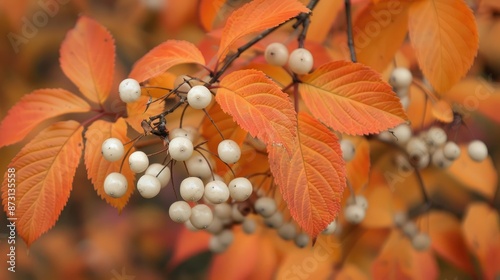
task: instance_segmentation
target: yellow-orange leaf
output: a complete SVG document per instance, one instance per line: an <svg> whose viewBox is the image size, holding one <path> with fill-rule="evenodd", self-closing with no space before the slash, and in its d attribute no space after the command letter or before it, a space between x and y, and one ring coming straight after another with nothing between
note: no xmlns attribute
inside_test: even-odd
<svg viewBox="0 0 500 280"><path fill-rule="evenodd" d="M449 103L444 100L440 100L432 104L432 113L435 118L440 121L446 123L450 123L452 122L454 117L452 108L451 107Z"/></svg>
<svg viewBox="0 0 500 280"><path fill-rule="evenodd" d="M410 38L416 54L419 65L425 75L436 91L441 93L446 91L459 81L468 71L472 65L478 49L478 32L475 18L472 11L468 6L465 1L433 0L421 0L412 2L409 14L409 30Z"/></svg>
<svg viewBox="0 0 500 280"><path fill-rule="evenodd" d="M218 152L218 144L223 140L219 133L220 130L225 139L230 139L234 141L241 147L241 146L246 138L247 132L242 129L236 124L231 116L223 112L219 104L215 103L208 109L208 114L216 125L216 127L209 118L205 116L202 123L202 136L206 139L210 139L207 144L208 148L212 153L217 154ZM217 166L216 170L219 172L228 168L223 164L221 160L216 161Z"/></svg>
<svg viewBox="0 0 500 280"><path fill-rule="evenodd" d="M411 2L387 0L382 0L375 3L373 2L366 6L356 19L353 26L356 52L358 61L371 67L381 73L393 59L404 40L408 31L408 9Z"/></svg>
<svg viewBox="0 0 500 280"><path fill-rule="evenodd" d="M353 188L356 192L367 185L370 172L370 146L368 141L363 137L358 137L356 138L349 138L354 144L356 149L355 156L351 161L347 163L347 177Z"/></svg>
<svg viewBox="0 0 500 280"><path fill-rule="evenodd" d="M338 140L335 134L313 117L301 111L298 115L298 132L295 145L290 156L279 146L269 146L269 157L271 170L292 216L306 233L312 236L317 236L337 215L340 210L340 204L345 185L346 170Z"/></svg>
<svg viewBox="0 0 500 280"><path fill-rule="evenodd" d="M310 11L303 4L296 0L254 0L235 11L230 15L223 29L221 41L218 52L219 60L222 60L229 50L232 45L245 36L256 32L260 32L278 25L302 12L306 13Z"/></svg>
<svg viewBox="0 0 500 280"><path fill-rule="evenodd" d="M201 0L199 4L199 16L200 22L203 28L207 31L211 31L213 27L215 20L219 14L226 2L226 0Z"/></svg>
<svg viewBox="0 0 500 280"><path fill-rule="evenodd" d="M202 54L195 45L187 41L169 40L152 49L134 64L133 68L128 76L140 82L144 81L161 74L176 65L188 63L196 63L201 65L205 65L205 60Z"/></svg>
<svg viewBox="0 0 500 280"><path fill-rule="evenodd" d="M319 1L315 8L311 16L311 23L308 29L307 36L307 40L316 42L323 43L327 37L330 31L332 26L337 18L338 13L344 6L344 1L340 0L331 0L327 1Z"/></svg>
<svg viewBox="0 0 500 280"><path fill-rule="evenodd" d="M137 101L127 104L127 113L128 117L125 119L130 126L135 130L140 133L144 133L144 130L141 125L142 120L147 119L151 116L160 114L164 109L164 102L155 102L150 104L148 109L146 111L147 104L150 100L148 96L141 96Z"/></svg>
<svg viewBox="0 0 500 280"><path fill-rule="evenodd" d="M481 162L474 161L467 155L467 146L461 146L461 156L445 171L453 178L462 184L468 189L484 196L489 199L493 199L497 187L498 175L492 160L489 156Z"/></svg>
<svg viewBox="0 0 500 280"><path fill-rule="evenodd" d="M63 89L39 89L25 96L13 107L9 111L7 115L0 125L0 131L2 131L2 135L0 138L0 147L6 146L17 142L21 140L35 128L40 123L50 118L68 113L88 112L91 108L87 102L75 95Z"/></svg>
<svg viewBox="0 0 500 280"><path fill-rule="evenodd" d="M248 69L233 72L223 78L216 95L216 101L221 106L222 110L232 116L237 123L254 137L258 138L262 141L267 144L283 145L290 154L295 134L295 113L293 105L287 95L271 80L265 76L265 74L259 71Z"/></svg>
<svg viewBox="0 0 500 280"><path fill-rule="evenodd" d="M317 118L333 129L347 134L356 135L375 133L397 126L407 119L399 99L388 84L382 80L380 74L361 64L342 61L337 61L323 65L310 74L302 77L302 82L299 87L302 98L313 116Z"/></svg>
<svg viewBox="0 0 500 280"><path fill-rule="evenodd" d="M101 154L101 144L108 138L113 137L119 139L123 144L131 141L127 136L127 126L125 121L121 118L114 123L98 120L90 125L85 134L86 143L84 156L85 164L89 178L92 182L97 193L109 204L121 211L127 203L134 190L134 185L135 175L130 169L127 163L123 164L122 174L127 178L128 186L127 192L120 198L112 198L105 193L103 184L106 176L112 172L119 172L121 163L121 160L114 162L107 161ZM131 150L131 154L134 150L134 149Z"/></svg>
<svg viewBox="0 0 500 280"><path fill-rule="evenodd" d="M83 127L75 120L55 123L40 133L18 153L8 167L15 169L14 173L6 171L2 187L2 199L5 210L9 218L17 218L16 224L17 232L29 246L44 233L54 225L67 202L72 188L73 180L83 150L82 135ZM10 183L15 183L15 193L11 192ZM10 208L15 205L15 209Z"/></svg>
<svg viewBox="0 0 500 280"><path fill-rule="evenodd" d="M97 103L103 103L107 98L112 87L114 71L115 53L114 39L106 29L94 20L83 15L78 21L74 29L68 32L60 50L60 61L61 67L66 76L78 87L83 95L90 100Z"/></svg>
<svg viewBox="0 0 500 280"><path fill-rule="evenodd" d="M472 252L479 260L482 270L484 279L489 279L493 280L498 274L500 266L500 218L497 210L493 209L485 203L476 203L470 205L466 213L462 226L463 232L468 245Z"/></svg>

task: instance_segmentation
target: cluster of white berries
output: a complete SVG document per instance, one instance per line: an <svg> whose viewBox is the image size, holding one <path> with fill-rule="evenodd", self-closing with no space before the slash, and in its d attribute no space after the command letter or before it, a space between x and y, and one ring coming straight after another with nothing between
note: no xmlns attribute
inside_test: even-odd
<svg viewBox="0 0 500 280"><path fill-rule="evenodd" d="M312 70L314 61L311 52L304 48L298 48L294 50L289 54L287 47L281 43L276 42L268 45L265 51L264 56L266 60L270 65L279 66L285 66L288 62L288 67L292 72L300 75L309 73Z"/></svg>
<svg viewBox="0 0 500 280"><path fill-rule="evenodd" d="M408 156L408 159L401 155L396 155L396 162L398 166L411 170L412 165L420 169L426 168L430 165L440 168L448 168L461 154L461 150L458 144L448 139L446 131L437 126L433 126L426 130L419 133L419 135L413 135L411 127L407 124L402 124L394 128L391 132L385 131L378 135L380 139L387 142L393 142L405 149ZM473 160L479 162L483 161L488 155L488 151L486 146L481 140L473 140L468 145L467 154Z"/></svg>
<svg viewBox="0 0 500 280"><path fill-rule="evenodd" d="M407 238L409 238L414 249L418 251L424 251L428 249L431 245L431 241L430 236L426 233L420 232L418 227L413 221L409 220L406 213L402 212L396 212L393 216L393 220L396 227L400 229Z"/></svg>
<svg viewBox="0 0 500 280"><path fill-rule="evenodd" d="M413 79L412 73L406 68L402 67L398 67L393 70L389 79L389 83L400 99L402 105L405 110L407 109L410 103L409 95L408 95L410 87L412 83Z"/></svg>
<svg viewBox="0 0 500 280"><path fill-rule="evenodd" d="M344 209L344 217L346 221L352 224L357 224L361 223L364 219L366 215L366 211L368 207L368 202L366 198L362 195L353 195L348 198L346 202L346 205Z"/></svg>

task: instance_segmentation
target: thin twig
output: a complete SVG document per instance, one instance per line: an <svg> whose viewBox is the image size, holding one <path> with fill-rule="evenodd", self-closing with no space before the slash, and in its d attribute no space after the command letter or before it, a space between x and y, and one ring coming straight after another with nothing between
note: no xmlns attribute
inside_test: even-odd
<svg viewBox="0 0 500 280"><path fill-rule="evenodd" d="M347 29L348 45L350 52L352 62L357 62L353 34L352 22L351 5L351 1L349 0L345 0L345 9L347 25Z"/></svg>

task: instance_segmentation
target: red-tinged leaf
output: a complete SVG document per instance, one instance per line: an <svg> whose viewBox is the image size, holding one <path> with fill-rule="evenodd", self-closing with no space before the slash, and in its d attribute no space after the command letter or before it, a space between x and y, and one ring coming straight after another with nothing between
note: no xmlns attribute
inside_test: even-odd
<svg viewBox="0 0 500 280"><path fill-rule="evenodd" d="M356 138L348 138L353 142L355 146L355 157L346 165L347 169L347 177L349 181L353 188L356 192L362 188L365 187L368 182L369 177L370 173L370 147L369 143L366 138L358 137Z"/></svg>
<svg viewBox="0 0 500 280"><path fill-rule="evenodd" d="M128 117L124 120L135 130L140 133L144 133L144 130L141 125L142 120L147 119L151 116L159 114L164 111L164 102L158 102L150 103L146 111L147 105L151 98L147 96L141 96L137 101L127 104L127 113Z"/></svg>
<svg viewBox="0 0 500 280"><path fill-rule="evenodd" d="M469 206L462 224L462 228L469 248L470 248L474 255L478 257L482 270L484 279L494 280L500 272L500 219L498 211L483 203L476 203Z"/></svg>
<svg viewBox="0 0 500 280"><path fill-rule="evenodd" d="M471 66L477 53L479 43L477 26L473 12L464 1L434 0L421 0L419 1L413 1L409 14L409 30L410 38L416 54L419 65L426 77L437 92L444 93L459 81L467 73Z"/></svg>
<svg viewBox="0 0 500 280"><path fill-rule="evenodd" d="M8 167L16 169L14 173L6 172L2 186L2 199L5 210L9 218L17 218L16 225L17 232L29 246L44 233L54 226L69 197L76 169L79 164L83 148L82 137L83 127L75 120L55 123L41 132L17 154ZM13 177L11 174L15 174L15 195L10 192L9 186ZM12 205L15 205L15 211L10 212Z"/></svg>
<svg viewBox="0 0 500 280"><path fill-rule="evenodd" d="M259 250L260 244L259 235L255 234L249 235L245 234L240 228L234 230L234 241L228 249L224 252L215 256L210 267L208 279L218 280L249 279L248 277L254 271L257 261L260 257Z"/></svg>
<svg viewBox="0 0 500 280"><path fill-rule="evenodd" d="M416 279L422 280L433 279L437 279L438 273L438 269L437 264L431 252L432 251L418 252L413 249L409 239L397 230L393 230L386 242L383 248L374 262L371 269L372 275L372 279L381 279L385 280Z"/></svg>
<svg viewBox="0 0 500 280"><path fill-rule="evenodd" d="M191 63L196 63L201 65L205 65L205 60L202 54L195 45L186 41L169 40L154 48L135 63L132 70L129 75L129 77L135 79L140 82L142 82L159 75L163 73L172 67L180 64Z"/></svg>
<svg viewBox="0 0 500 280"><path fill-rule="evenodd" d="M334 220L341 208L340 204L346 183L345 179L346 173L345 166L337 137L328 128L312 117L305 113L298 113L298 131L295 145L289 157L281 146L268 146L271 170L292 216L306 233L314 237L318 235L330 222Z"/></svg>
<svg viewBox="0 0 500 280"><path fill-rule="evenodd" d="M219 130L225 139L230 139L236 142L241 147L248 133L242 129L236 124L231 116L223 112L219 104L215 103L207 111L209 115L215 124L215 126L209 118L205 116L202 123L202 136L206 139L211 139L207 143L208 148L212 153L217 154L218 152L218 145L223 139L220 135ZM216 170L219 172L223 170L227 170L227 166L220 160L216 160Z"/></svg>
<svg viewBox="0 0 500 280"><path fill-rule="evenodd" d="M266 144L283 145L290 154L295 134L295 110L288 96L282 92L280 88L260 71L248 69L233 72L223 78L216 95L216 101L221 107L223 111L232 116L239 125L253 136L261 140Z"/></svg>
<svg viewBox="0 0 500 280"><path fill-rule="evenodd" d="M397 126L407 119L399 99L392 90L391 86L381 79L380 74L361 64L342 61L338 61L325 64L317 69L312 73L301 78L302 82L299 87L302 98L313 116L317 118L333 129L347 134L356 135L375 133Z"/></svg>
<svg viewBox="0 0 500 280"><path fill-rule="evenodd" d="M2 135L0 138L0 147L10 145L22 140L38 125L47 119L69 113L89 112L91 108L89 104L85 101L77 96L63 89L39 89L25 96L13 107L9 111L6 117L0 124L0 131L2 131Z"/></svg>
<svg viewBox="0 0 500 280"><path fill-rule="evenodd" d="M387 0L382 0L375 3L373 2L366 6L363 10L357 17L353 25L355 46L358 61L373 68L379 72L384 71L392 60L404 41L408 30L408 10L411 2Z"/></svg>
<svg viewBox="0 0 500 280"><path fill-rule="evenodd" d="M83 15L79 19L74 29L68 32L60 50L60 61L61 67L66 76L78 87L83 95L93 102L102 104L107 99L112 87L115 62L115 51L114 40L110 33L102 26L94 20Z"/></svg>
<svg viewBox="0 0 500 280"><path fill-rule="evenodd" d="M474 276L474 268L472 264L462 231L460 221L452 215L445 212L432 211L426 216L422 217L422 220L427 224L428 222L428 233L432 241L431 245L434 251L446 260L455 266L468 273Z"/></svg>
<svg viewBox="0 0 500 280"><path fill-rule="evenodd" d="M461 156L456 160L453 163L446 171L449 175L470 190L478 193L489 199L493 199L497 187L498 175L492 160L489 156L481 162L473 161L467 154L467 146L461 146Z"/></svg>
<svg viewBox="0 0 500 280"><path fill-rule="evenodd" d="M500 89L497 84L493 84L481 79L470 78L462 81L446 92L442 94L442 97L447 100L456 104L464 114L464 117L468 117L471 113L479 113L500 124L500 114L498 114L498 108L500 105Z"/></svg>
<svg viewBox="0 0 500 280"><path fill-rule="evenodd" d="M179 236L178 240L175 242L175 246L172 257L168 265L170 268L174 268L188 259L196 255L208 250L209 241L211 236L211 234L205 231L196 231L194 232L189 230L183 226L178 236Z"/></svg>
<svg viewBox="0 0 500 280"><path fill-rule="evenodd" d="M113 172L120 172L121 160L113 162L106 161L101 154L101 144L108 138L113 137L119 139L123 144L131 141L127 136L127 128L126 121L121 118L114 123L101 120L97 120L93 124L89 126L85 134L86 143L84 156L85 164L89 178L92 182L99 196L112 206L121 211L127 203L134 190L135 175L130 169L128 164L124 163L121 173L127 178L128 188L125 194L120 198L115 198L111 197L104 192L104 181L107 175ZM134 152L133 148L130 153ZM129 146L124 147L128 148Z"/></svg>
<svg viewBox="0 0 500 280"><path fill-rule="evenodd" d="M297 15L302 12L306 13L310 11L303 4L296 0L254 0L235 11L230 15L222 31L222 37L218 52L219 62L223 59L232 45L242 38L253 33L260 32L272 27L276 26Z"/></svg>

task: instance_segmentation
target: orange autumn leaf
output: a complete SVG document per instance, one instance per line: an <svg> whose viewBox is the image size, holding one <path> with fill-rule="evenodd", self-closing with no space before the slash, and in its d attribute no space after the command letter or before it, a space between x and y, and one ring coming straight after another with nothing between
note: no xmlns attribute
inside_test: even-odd
<svg viewBox="0 0 500 280"><path fill-rule="evenodd" d="M307 40L319 43L323 43L327 37L330 31L331 27L337 19L337 15L344 6L344 1L340 0L330 0L328 1L319 1L311 15L311 22L309 26L307 36Z"/></svg>
<svg viewBox="0 0 500 280"><path fill-rule="evenodd" d="M393 224L393 214L395 210L394 193L385 185L374 185L370 184L370 187L366 190L365 197L369 202L369 206L366 211L366 215L362 222L362 226L369 228L378 228L391 227Z"/></svg>
<svg viewBox="0 0 500 280"><path fill-rule="evenodd" d="M330 222L334 220L340 210L342 196L346 183L345 179L346 171L338 139L334 133L310 115L300 112L298 116L298 131L295 145L290 156L286 153L282 147L273 145L267 147L270 149L269 158L272 173L292 216L305 232L314 237L318 235Z"/></svg>
<svg viewBox="0 0 500 280"><path fill-rule="evenodd" d="M500 89L497 85L493 86L493 84L489 83L485 80L478 78L469 78L460 82L448 91L441 95L444 99L454 103L460 110L460 112L464 114L464 118L466 118L471 114L477 112L487 117L491 120L500 123L500 114L498 114L498 109L500 105Z"/></svg>
<svg viewBox="0 0 500 280"><path fill-rule="evenodd" d="M216 255L212 261L208 275L208 279L220 280L247 279L254 271L254 267L260 257L259 252L260 252L259 248L261 244L259 243L260 239L258 234L247 235L239 228L232 229L234 236L234 241L225 252Z"/></svg>
<svg viewBox="0 0 500 280"><path fill-rule="evenodd" d="M476 203L470 205L463 220L462 227L468 246L472 252L479 260L482 270L484 278L485 279L493 280L500 272L500 218L497 210L493 209L485 203Z"/></svg>
<svg viewBox="0 0 500 280"><path fill-rule="evenodd" d="M333 129L346 134L357 135L376 133L397 126L407 119L399 99L392 90L391 86L381 79L380 74L361 64L342 61L338 61L325 64L317 69L312 73L301 77L302 82L299 86L300 93L307 107L314 116Z"/></svg>
<svg viewBox="0 0 500 280"><path fill-rule="evenodd" d="M205 60L202 54L194 44L186 41L168 40L157 46L150 51L135 63L128 77L135 79L139 82L143 82L147 80L163 73L172 67L180 64L193 63L201 65L205 65Z"/></svg>
<svg viewBox="0 0 500 280"><path fill-rule="evenodd" d="M211 234L205 231L191 231L183 226L180 231L177 239L174 246L173 255L169 262L168 266L172 268L177 266L192 257L203 252L207 251Z"/></svg>
<svg viewBox="0 0 500 280"><path fill-rule="evenodd" d="M278 86L263 73L259 71L250 69L232 72L223 78L221 82L215 98L217 102L225 113L230 114L240 127L267 144L283 145L290 154L295 134L295 111L290 99Z"/></svg>
<svg viewBox="0 0 500 280"><path fill-rule="evenodd" d="M114 123L101 120L97 120L93 124L89 126L85 134L86 143L84 156L85 164L89 178L92 182L95 189L100 197L106 201L107 203L121 211L127 203L134 190L135 175L130 169L128 164L124 163L121 173L127 178L128 188L125 194L120 198L115 198L111 197L104 192L104 181L107 175L113 172L119 172L122 160L111 162L104 159L101 153L101 144L108 138L113 137L118 139L124 144L130 141L127 135L127 126L125 120L121 118ZM130 153L134 152L133 148ZM125 146L126 149L130 146Z"/></svg>
<svg viewBox="0 0 500 280"><path fill-rule="evenodd" d="M359 137L355 138L351 138L348 140L352 141L355 146L355 157L350 161L346 165L347 177L354 190L357 191L366 186L368 182L370 171L370 147L369 143L367 139L363 137Z"/></svg>
<svg viewBox="0 0 500 280"><path fill-rule="evenodd" d="M2 137L0 137L0 147L10 145L22 140L38 125L47 119L69 113L74 113L87 112L91 109L88 103L79 97L63 89L39 89L25 96L14 106L10 109L7 115L0 124L0 131L2 131Z"/></svg>
<svg viewBox="0 0 500 280"><path fill-rule="evenodd" d="M432 113L435 118L439 121L443 122L444 123L450 123L453 121L454 117L453 111L449 103L444 100L438 100L438 101L432 104Z"/></svg>
<svg viewBox="0 0 500 280"><path fill-rule="evenodd" d="M207 31L211 31L213 27L213 25L221 10L225 4L227 0L201 0L199 4L199 19L202 27Z"/></svg>
<svg viewBox="0 0 500 280"><path fill-rule="evenodd" d="M455 217L448 213L440 211L433 211L421 218L426 223L428 223L428 233L432 241L431 245L433 250L439 255L450 263L464 271L472 275L474 274L474 270L465 241L465 239L462 233L460 221Z"/></svg>
<svg viewBox="0 0 500 280"><path fill-rule="evenodd" d="M142 120L147 119L151 116L158 115L164 111L164 102L159 101L150 104L147 110L146 109L147 105L150 100L149 96L142 96L134 102L127 103L127 113L128 117L124 120L136 131L140 133L144 133L144 130L141 125Z"/></svg>
<svg viewBox="0 0 500 280"><path fill-rule="evenodd" d="M229 17L222 31L221 41L217 55L220 62L229 51L231 46L243 37L254 33L263 31L269 28L274 27L297 15L302 12L306 13L310 11L303 4L296 0L254 0L233 12Z"/></svg>
<svg viewBox="0 0 500 280"><path fill-rule="evenodd" d="M404 41L408 30L408 9L410 6L410 2L387 0L382 0L375 3L371 3L365 7L357 17L353 24L355 47L358 61L380 72L384 71L392 60Z"/></svg>
<svg viewBox="0 0 500 280"><path fill-rule="evenodd" d="M102 104L107 98L112 87L115 62L115 51L114 40L110 33L102 26L94 20L83 15L79 19L74 29L68 32L60 50L60 61L61 67L66 76L76 85L84 96L93 102Z"/></svg>
<svg viewBox="0 0 500 280"><path fill-rule="evenodd" d="M207 142L208 149L214 154L218 154L218 146L221 141L225 139L230 139L236 142L241 147L246 138L247 132L234 123L233 118L229 115L223 112L219 104L215 103L206 111L212 120L212 122L206 115L204 118L201 127L202 131L201 133L204 138L211 140ZM228 168L221 160L216 160L216 170L219 172ZM223 135L224 139L220 136L219 131Z"/></svg>
<svg viewBox="0 0 500 280"><path fill-rule="evenodd" d="M461 145L461 156L456 160L453 163L446 171L447 174L470 190L478 193L489 199L493 199L497 187L498 175L490 156L481 162L473 161L468 155L467 146Z"/></svg>
<svg viewBox="0 0 500 280"><path fill-rule="evenodd" d="M352 264L348 263L346 263L338 273L335 278L337 280L350 280L354 279L363 280L368 280L369 278L364 274L362 270L361 270L356 266Z"/></svg>
<svg viewBox="0 0 500 280"><path fill-rule="evenodd" d="M8 217L17 218L16 227L18 233L29 246L44 233L54 226L67 202L71 191L76 170L79 164L83 148L82 135L83 128L78 122L69 120L55 123L41 132L19 152L11 162L9 168L15 168L15 178L16 186L15 201L9 200L8 191L8 178L12 178L6 171L2 187L2 201ZM9 206L15 202L15 212L9 212Z"/></svg>
<svg viewBox="0 0 500 280"><path fill-rule="evenodd" d="M437 92L444 93L464 77L472 65L477 52L479 43L477 26L473 12L464 1L434 0L421 0L419 1L413 1L409 13L409 31L411 42L414 47L416 56L420 67L426 77Z"/></svg>
<svg viewBox="0 0 500 280"><path fill-rule="evenodd" d="M394 280L409 279L422 280L433 279L437 279L438 273L438 269L436 261L430 251L420 252L416 252L412 247L410 240L400 232L397 230L393 230L387 239L382 249L372 265L371 271L372 273L372 279Z"/></svg>

